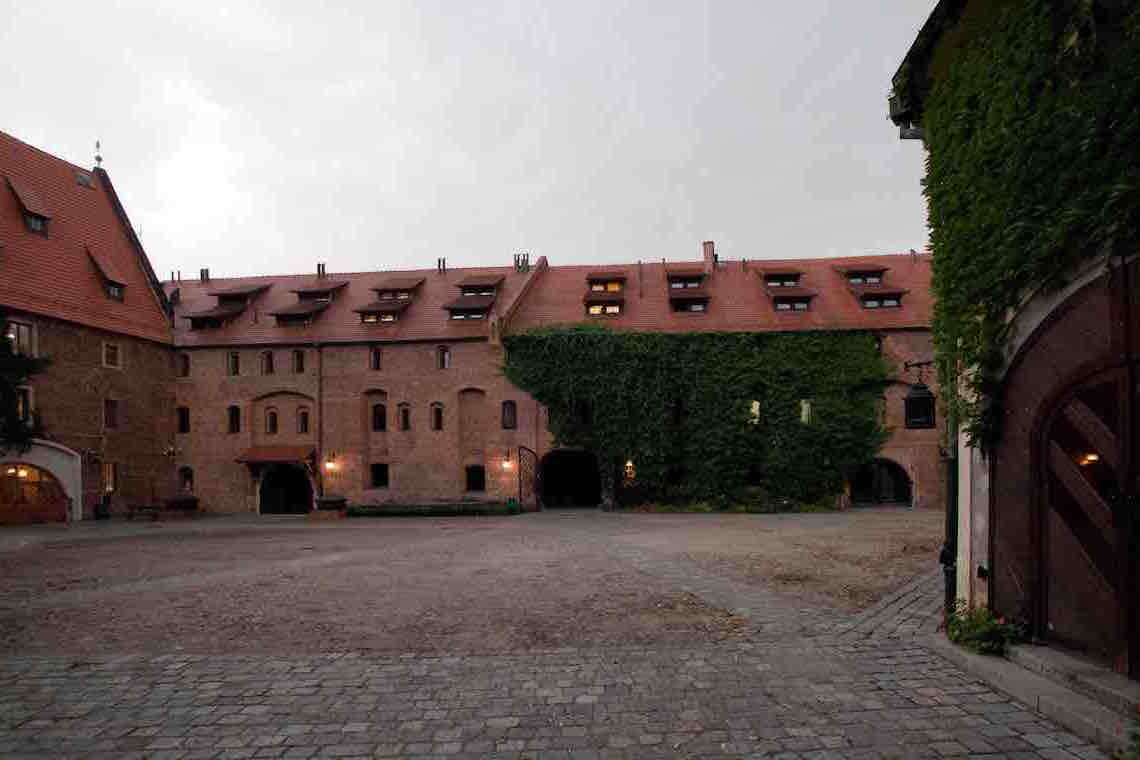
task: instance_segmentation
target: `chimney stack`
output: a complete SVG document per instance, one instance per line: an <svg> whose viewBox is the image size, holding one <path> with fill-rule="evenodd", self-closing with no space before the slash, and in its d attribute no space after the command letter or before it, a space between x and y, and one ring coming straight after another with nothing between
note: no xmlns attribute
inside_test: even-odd
<svg viewBox="0 0 1140 760"><path fill-rule="evenodd" d="M206 283L210 281L210 276L208 268L201 268L200 271L200 278L201 282Z"/></svg>
<svg viewBox="0 0 1140 760"><path fill-rule="evenodd" d="M317 263L317 275L318 279L324 279L326 276L326 267L325 263Z"/></svg>
<svg viewBox="0 0 1140 760"><path fill-rule="evenodd" d="M437 258L437 271L442 274L446 273L447 266L446 265L446 258Z"/></svg>

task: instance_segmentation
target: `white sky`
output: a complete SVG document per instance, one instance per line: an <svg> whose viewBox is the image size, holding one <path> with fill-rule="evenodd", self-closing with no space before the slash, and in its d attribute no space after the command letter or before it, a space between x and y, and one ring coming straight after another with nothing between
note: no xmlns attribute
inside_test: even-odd
<svg viewBox="0 0 1140 760"><path fill-rule="evenodd" d="M926 246L921 142L901 141L886 117L889 81L935 0L687 2L605 0L232 4L201 2L3 2L0 9L0 130L83 166L93 165L94 141L101 138L107 167L160 277L207 267L217 276L310 271L322 260L330 272L431 267L443 255L451 266L508 265L517 249L563 264L700 257L700 241L714 238L722 257L760 259L896 252Z"/></svg>

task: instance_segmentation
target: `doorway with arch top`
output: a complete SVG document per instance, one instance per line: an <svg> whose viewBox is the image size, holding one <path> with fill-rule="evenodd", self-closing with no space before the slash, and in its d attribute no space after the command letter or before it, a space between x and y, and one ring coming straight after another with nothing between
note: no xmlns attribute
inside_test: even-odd
<svg viewBox="0 0 1140 760"><path fill-rule="evenodd" d="M911 507L913 502L913 486L910 478L903 467L897 463L888 459L878 458L859 467L850 479L852 507L890 506Z"/></svg>
<svg viewBox="0 0 1140 760"><path fill-rule="evenodd" d="M313 487L309 476L301 466L290 464L275 464L268 468L262 476L259 485L259 513L264 514L306 514L313 510Z"/></svg>

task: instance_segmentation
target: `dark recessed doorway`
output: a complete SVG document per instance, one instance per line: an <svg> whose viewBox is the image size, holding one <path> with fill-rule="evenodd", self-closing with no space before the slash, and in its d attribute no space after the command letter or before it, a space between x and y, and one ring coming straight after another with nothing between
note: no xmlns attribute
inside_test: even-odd
<svg viewBox="0 0 1140 760"><path fill-rule="evenodd" d="M877 459L860 467L851 480L851 498L854 506L872 506L879 505L912 506L912 484L905 470L895 462L884 459Z"/></svg>
<svg viewBox="0 0 1140 760"><path fill-rule="evenodd" d="M595 507L601 502L601 487L597 459L591 452L579 450L556 450L547 454L541 461L541 479L542 503L544 507L553 508L584 507Z"/></svg>
<svg viewBox="0 0 1140 760"><path fill-rule="evenodd" d="M292 465L275 465L268 470L262 478L260 486L260 513L265 514L306 514L311 511L313 503L313 494L311 482L300 466Z"/></svg>

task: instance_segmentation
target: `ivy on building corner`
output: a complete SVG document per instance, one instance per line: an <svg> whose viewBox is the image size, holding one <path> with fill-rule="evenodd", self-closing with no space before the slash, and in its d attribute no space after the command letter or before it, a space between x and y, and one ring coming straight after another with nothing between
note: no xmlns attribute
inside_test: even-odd
<svg viewBox="0 0 1140 760"><path fill-rule="evenodd" d="M929 153L925 185L933 250L934 334L942 389L959 389L950 406L974 444L986 448L1000 436L1000 379L1006 360L1010 318L1031 295L1063 286L1067 273L1080 262L1135 251L1140 235L1140 10L1128 2L1010 0L970 5L982 18L963 17L959 24L970 31L943 45L931 62L932 86L922 119Z"/></svg>

